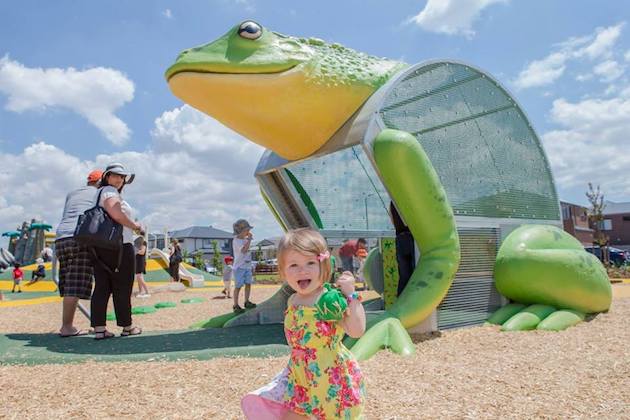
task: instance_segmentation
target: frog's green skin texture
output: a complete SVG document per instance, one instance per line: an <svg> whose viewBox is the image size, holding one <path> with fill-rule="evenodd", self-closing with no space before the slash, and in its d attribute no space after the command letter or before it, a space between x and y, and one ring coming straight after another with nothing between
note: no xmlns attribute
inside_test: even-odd
<svg viewBox="0 0 630 420"><path fill-rule="evenodd" d="M321 147L365 101L368 97L394 74L408 65L363 54L337 44L329 44L314 38L296 38L279 34L260 27L260 36L255 39L242 38L238 24L216 41L182 52L175 63L166 71L166 77L174 94L185 102L210 115L251 140L289 160L305 158Z"/></svg>
<svg viewBox="0 0 630 420"><path fill-rule="evenodd" d="M367 56L336 44L329 45L320 40L288 37L264 29L256 42L240 38L238 24L222 37L210 44L184 51L166 73L169 84L177 96L288 160L305 158L320 148L340 126L349 119L371 94L406 65L402 63ZM360 340L345 340L359 360L365 359L386 346L399 354L412 354L414 346L406 330L422 322L439 304L449 290L459 265L460 246L453 212L436 172L421 145L412 134L388 129L379 133L372 143L374 159L384 183L422 251L422 257L404 291L395 303L379 316L368 319L368 330ZM507 329L549 328L562 329L582 319L585 313L607 310L610 304L610 285L601 264L559 229L548 226L528 225L516 230L506 238L499 252L495 270L496 285L504 295L523 304L511 304L501 310L489 321L508 325ZM212 326L221 326L230 317L217 318ZM308 137L309 130L319 132L318 136ZM244 105L237 101L253 99ZM307 127L305 121L313 123L313 127Z"/></svg>
<svg viewBox="0 0 630 420"><path fill-rule="evenodd" d="M325 86L363 84L375 90L381 86L396 72L407 66L407 64L383 58L379 58L356 51L336 43L329 44L318 38L297 38L264 29L260 38L254 41L242 38L236 33L238 24L220 38L210 43L183 51L175 62L166 72L167 80L179 73L190 72L237 74L267 74L284 72L298 66L305 74L305 82Z"/></svg>

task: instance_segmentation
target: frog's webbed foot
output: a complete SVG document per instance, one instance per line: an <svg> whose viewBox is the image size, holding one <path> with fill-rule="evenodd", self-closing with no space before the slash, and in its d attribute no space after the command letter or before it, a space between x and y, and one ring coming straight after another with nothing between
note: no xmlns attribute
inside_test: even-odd
<svg viewBox="0 0 630 420"><path fill-rule="evenodd" d="M487 324L501 325L501 331L517 331L537 329L540 330L559 331L563 330L580 322L585 319L585 313L575 310L567 309L557 310L553 306L538 304L528 306L518 303L511 303L499 309L488 319Z"/></svg>
<svg viewBox="0 0 630 420"><path fill-rule="evenodd" d="M415 349L410 337L407 331L398 319L393 317L385 317L381 316L375 320L363 336L358 339L347 338L344 342L351 350L354 355L359 361L368 359L378 351L385 348L389 349L395 353L405 356L413 354Z"/></svg>

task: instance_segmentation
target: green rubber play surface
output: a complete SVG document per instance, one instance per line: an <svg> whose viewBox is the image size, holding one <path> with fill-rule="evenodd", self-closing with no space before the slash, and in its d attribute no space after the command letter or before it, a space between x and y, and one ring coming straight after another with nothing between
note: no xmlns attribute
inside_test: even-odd
<svg viewBox="0 0 630 420"><path fill-rule="evenodd" d="M6 301L10 301L25 300L43 297L54 296L59 296L59 292L40 292L42 291L34 292L24 291L24 288L22 293L3 292L5 302Z"/></svg>
<svg viewBox="0 0 630 420"><path fill-rule="evenodd" d="M205 360L217 357L256 357L279 356L289 353L281 324L275 324L196 330L145 332L141 335L130 337L118 337L97 341L90 336L62 338L55 334L33 334L17 333L0 335L0 364L26 364L30 365L45 364L73 363L91 360L107 362L124 361L164 361L187 360Z"/></svg>

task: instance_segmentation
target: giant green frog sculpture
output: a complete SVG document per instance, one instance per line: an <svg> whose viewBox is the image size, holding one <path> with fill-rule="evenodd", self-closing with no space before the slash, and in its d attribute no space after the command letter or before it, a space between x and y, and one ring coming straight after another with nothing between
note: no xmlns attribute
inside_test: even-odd
<svg viewBox="0 0 630 420"><path fill-rule="evenodd" d="M212 116L246 137L289 160L304 159L319 149L364 103L372 94L395 74L407 67L404 63L372 57L335 44L328 44L318 39L289 37L269 30L252 21L244 21L212 43L183 51L166 73L170 89L183 101ZM440 303L451 285L460 261L460 245L453 212L438 176L422 147L415 137L404 131L385 129L377 135L372 144L375 162L384 183L422 251L422 258L403 292L395 303L383 313L368 320L368 330L360 340L347 342L359 359L366 359L384 346L402 354L413 353L414 347L406 330L422 322ZM558 228L548 225L523 225L505 239L498 253L494 275L497 288L502 294L515 302L500 309L489 321L509 330L537 328L559 330L579 322L588 313L607 311L611 302L611 288L604 268L594 256L585 252L579 242Z"/></svg>

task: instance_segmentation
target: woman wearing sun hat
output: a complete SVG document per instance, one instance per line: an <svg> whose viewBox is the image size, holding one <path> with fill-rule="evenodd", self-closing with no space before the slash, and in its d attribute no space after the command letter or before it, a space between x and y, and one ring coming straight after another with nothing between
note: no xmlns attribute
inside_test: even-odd
<svg viewBox="0 0 630 420"><path fill-rule="evenodd" d="M123 226L123 240L122 257L119 264L119 251L95 248L94 274L95 284L91 302L91 322L97 340L111 338L114 334L106 330L106 312L110 296L112 294L117 325L123 328L121 336L137 335L143 332L141 328L133 325L131 315L131 296L134 282L135 262L135 252L133 242L133 231L142 233L143 227L134 221L132 208L121 196L124 186L133 182L135 174L128 172L121 163L112 163L104 170L101 181L101 187L97 193L98 205L104 208L110 217Z"/></svg>

